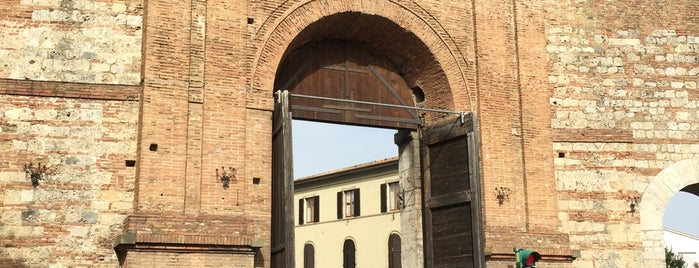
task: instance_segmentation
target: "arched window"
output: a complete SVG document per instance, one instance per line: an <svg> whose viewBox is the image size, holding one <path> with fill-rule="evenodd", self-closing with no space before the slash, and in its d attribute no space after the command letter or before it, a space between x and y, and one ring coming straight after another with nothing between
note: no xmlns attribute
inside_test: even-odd
<svg viewBox="0 0 699 268"><path fill-rule="evenodd" d="M356 267L355 258L355 246L354 242L350 239L346 239L344 242L343 249L343 268L354 268Z"/></svg>
<svg viewBox="0 0 699 268"><path fill-rule="evenodd" d="M311 243L307 243L304 247L303 267L306 268L314 268L314 248L312 244Z"/></svg>
<svg viewBox="0 0 699 268"><path fill-rule="evenodd" d="M389 268L400 268L401 266L401 239L399 235L397 234L391 234L389 237L388 243L389 263Z"/></svg>

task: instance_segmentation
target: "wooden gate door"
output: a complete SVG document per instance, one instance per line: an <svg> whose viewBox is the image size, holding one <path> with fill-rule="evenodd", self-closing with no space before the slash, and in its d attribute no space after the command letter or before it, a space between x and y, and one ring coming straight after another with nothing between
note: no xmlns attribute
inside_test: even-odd
<svg viewBox="0 0 699 268"><path fill-rule="evenodd" d="M340 40L326 40L310 44L290 54L281 67L276 80L275 89L291 91L291 110L295 119L302 119L315 121L388 128L416 129L421 122L416 112L411 109L363 104L357 102L370 102L401 106L416 106L411 91L393 64L384 57L355 42ZM324 99L302 98L301 95L328 98ZM355 101L354 103L332 101L327 99Z"/></svg>
<svg viewBox="0 0 699 268"><path fill-rule="evenodd" d="M480 200L480 185L477 159L478 155L475 127L473 116L466 116L464 122L458 117L451 117L425 127L422 132L424 186L425 238L425 267L484 267L484 260Z"/></svg>
<svg viewBox="0 0 699 268"><path fill-rule="evenodd" d="M273 133L272 137L273 155L272 180L272 200L271 267L276 268L295 267L294 256L294 226L293 215L294 213L292 204L293 200L293 167L292 156L291 123L292 118L289 109L289 97L287 91L277 91L275 97L275 107L273 117Z"/></svg>

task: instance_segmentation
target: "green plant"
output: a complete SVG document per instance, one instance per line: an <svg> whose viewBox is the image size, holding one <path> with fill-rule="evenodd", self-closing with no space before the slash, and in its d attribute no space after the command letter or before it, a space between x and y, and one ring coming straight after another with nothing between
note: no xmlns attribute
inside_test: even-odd
<svg viewBox="0 0 699 268"><path fill-rule="evenodd" d="M669 268L686 268L687 266L686 262L683 260L682 256L676 254L669 249L665 247L666 267Z"/></svg>

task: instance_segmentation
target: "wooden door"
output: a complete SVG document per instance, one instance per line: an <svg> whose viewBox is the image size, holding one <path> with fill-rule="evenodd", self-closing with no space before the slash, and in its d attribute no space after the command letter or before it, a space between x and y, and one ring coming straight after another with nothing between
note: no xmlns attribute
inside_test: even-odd
<svg viewBox="0 0 699 268"><path fill-rule="evenodd" d="M273 155L272 178L272 200L271 267L276 268L295 267L294 254L294 221L293 217L294 213L292 204L293 202L293 173L291 127L291 115L289 109L289 100L287 91L279 91L275 93L275 107L273 115L273 133L272 137Z"/></svg>
<svg viewBox="0 0 699 268"><path fill-rule="evenodd" d="M475 125L471 116L466 117L464 124L460 117L456 116L428 125L423 129L422 134L424 184L425 232L425 267L484 267L484 260L480 202L480 185L477 164L478 151L476 145Z"/></svg>
<svg viewBox="0 0 699 268"><path fill-rule="evenodd" d="M275 82L275 90L289 90L291 94L291 109L295 119L303 119L307 120L379 127L416 129L421 120L416 112L400 106L415 106L415 100L412 93L396 68L389 60L356 42L341 40L326 40L309 44L291 53L285 60L277 75ZM378 103L397 106L380 106L363 103L365 102ZM321 97L325 99L299 97L300 95ZM352 102L338 102L338 99Z"/></svg>
<svg viewBox="0 0 699 268"><path fill-rule="evenodd" d="M400 268L402 267L401 260L401 239L399 235L397 234L391 234L389 237L388 247L389 249L389 268Z"/></svg>
<svg viewBox="0 0 699 268"><path fill-rule="evenodd" d="M304 262L303 267L306 268L313 268L315 267L314 263L315 257L314 251L314 247L312 244L308 243L304 245Z"/></svg>
<svg viewBox="0 0 699 268"><path fill-rule="evenodd" d="M356 249L355 246L354 241L350 239L346 239L344 242L343 247L343 268L355 268L356 266L356 258L355 253Z"/></svg>

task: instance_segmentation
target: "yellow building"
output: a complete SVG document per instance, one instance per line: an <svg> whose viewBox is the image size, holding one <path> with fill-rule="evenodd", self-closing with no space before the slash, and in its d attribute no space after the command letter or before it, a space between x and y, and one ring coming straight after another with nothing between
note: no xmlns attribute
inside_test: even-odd
<svg viewBox="0 0 699 268"><path fill-rule="evenodd" d="M398 181L398 158L390 158L299 179L294 182L295 218L295 241L296 267L401 267L400 237L401 193Z"/></svg>

